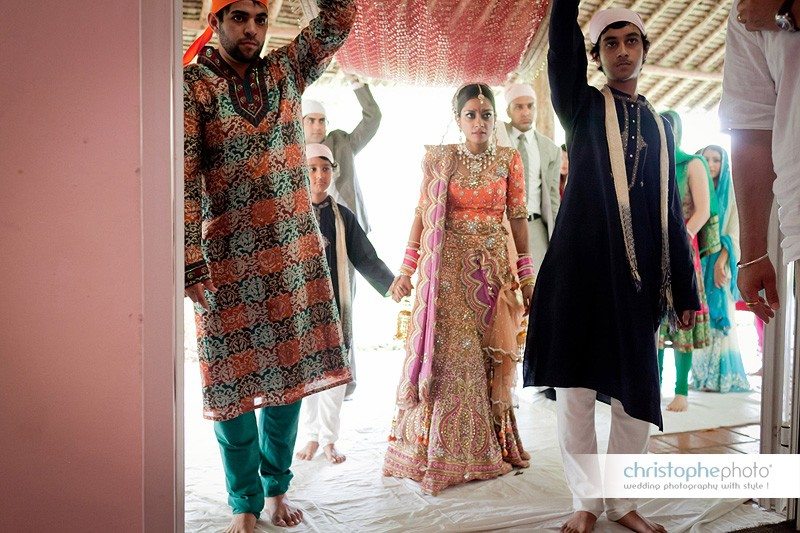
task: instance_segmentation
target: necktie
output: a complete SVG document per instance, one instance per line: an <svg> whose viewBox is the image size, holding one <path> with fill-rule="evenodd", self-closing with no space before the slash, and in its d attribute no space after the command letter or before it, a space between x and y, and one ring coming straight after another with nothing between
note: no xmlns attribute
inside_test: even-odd
<svg viewBox="0 0 800 533"><path fill-rule="evenodd" d="M526 203L528 202L529 190L529 181L528 177L529 169L529 158L527 150L527 144L524 132L518 136L518 151L520 152L524 170L525 179L525 183Z"/></svg>

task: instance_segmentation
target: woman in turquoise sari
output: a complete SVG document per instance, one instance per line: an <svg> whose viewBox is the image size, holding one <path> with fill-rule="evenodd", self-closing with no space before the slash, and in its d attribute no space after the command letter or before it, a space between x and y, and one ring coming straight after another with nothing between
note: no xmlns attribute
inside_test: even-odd
<svg viewBox="0 0 800 533"><path fill-rule="evenodd" d="M738 392L751 390L743 365L735 328L735 302L738 298L736 262L739 258L739 222L727 151L718 146L712 145L698 152L704 156L708 163L717 197L719 210L721 250L702 258L704 282L710 317L711 332L710 347L695 356L692 363L692 389L721 392Z"/></svg>

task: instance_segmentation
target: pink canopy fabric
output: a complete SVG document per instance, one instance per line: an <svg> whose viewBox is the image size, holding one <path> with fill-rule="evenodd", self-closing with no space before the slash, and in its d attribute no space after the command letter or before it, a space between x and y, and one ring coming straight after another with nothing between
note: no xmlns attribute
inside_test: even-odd
<svg viewBox="0 0 800 533"><path fill-rule="evenodd" d="M337 60L344 71L363 76L411 85L452 86L471 81L480 81L492 85L504 85L508 74L516 69L531 39L539 28L551 2L546 0L357 0L358 12L355 24L349 38L337 55Z"/></svg>

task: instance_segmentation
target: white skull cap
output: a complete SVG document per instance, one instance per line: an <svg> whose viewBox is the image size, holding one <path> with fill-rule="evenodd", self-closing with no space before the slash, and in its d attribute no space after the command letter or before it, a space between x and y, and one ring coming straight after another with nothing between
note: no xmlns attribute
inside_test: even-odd
<svg viewBox="0 0 800 533"><path fill-rule="evenodd" d="M306 144L306 160L308 161L315 157L320 157L325 158L333 164L335 163L333 155L330 149L326 146L322 144Z"/></svg>
<svg viewBox="0 0 800 533"><path fill-rule="evenodd" d="M635 25L641 31L643 35L646 35L645 27L641 16L637 13L629 9L623 8L609 8L598 12L593 16L589 24L589 36L592 45L595 45L604 29L617 22L627 22Z"/></svg>
<svg viewBox="0 0 800 533"><path fill-rule="evenodd" d="M326 115L325 109L323 105L319 101L308 99L304 99L302 102L302 118L310 114L317 114Z"/></svg>
<svg viewBox="0 0 800 533"><path fill-rule="evenodd" d="M528 84L514 84L507 87L505 91L505 97L507 104L511 104L516 99L520 97L532 97L535 101L536 96L532 86Z"/></svg>

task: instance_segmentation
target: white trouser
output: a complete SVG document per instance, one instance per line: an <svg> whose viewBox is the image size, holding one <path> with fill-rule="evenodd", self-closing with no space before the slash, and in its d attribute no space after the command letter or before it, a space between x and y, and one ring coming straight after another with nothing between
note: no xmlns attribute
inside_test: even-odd
<svg viewBox="0 0 800 533"><path fill-rule="evenodd" d="M301 409L301 419L302 429L309 441L319 442L321 446L334 443L338 440L340 425L340 413L345 393L346 385L342 385L308 396L302 400Z"/></svg>
<svg viewBox="0 0 800 533"><path fill-rule="evenodd" d="M533 219L528 222L528 236L530 251L534 266L534 271L538 274L549 244L548 230L542 218Z"/></svg>
<svg viewBox="0 0 800 533"><path fill-rule="evenodd" d="M609 520L615 521L637 508L637 500L612 498L602 499L602 486L597 458L597 440L595 426L595 413L596 391L584 388L556 388L557 418L559 440L566 479L573 496L573 506L575 511L587 511L599 517L605 511ZM633 418L625 412L620 402L612 398L611 403L612 417L607 454L640 454L647 453L650 426L648 422Z"/></svg>

